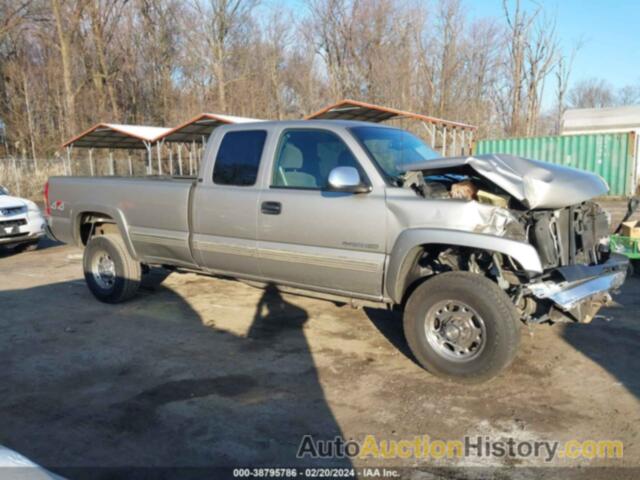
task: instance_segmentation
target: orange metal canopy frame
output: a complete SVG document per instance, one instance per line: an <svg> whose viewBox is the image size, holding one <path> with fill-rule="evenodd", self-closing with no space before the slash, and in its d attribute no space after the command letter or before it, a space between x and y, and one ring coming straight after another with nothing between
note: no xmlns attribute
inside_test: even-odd
<svg viewBox="0 0 640 480"><path fill-rule="evenodd" d="M62 145L63 148L73 146L83 148L102 148L125 149L146 149L148 144L155 142L157 138L162 136L171 130L170 128L148 126L116 124L108 123L98 123L85 131L69 140Z"/></svg>
<svg viewBox="0 0 640 480"><path fill-rule="evenodd" d="M314 119L326 119L355 120L373 122L382 122L396 118L409 118L449 129L454 129L464 131L475 131L478 127L471 125L442 119L425 115L358 101L349 99L345 99L335 104L326 107L306 117L307 120Z"/></svg>
<svg viewBox="0 0 640 480"><path fill-rule="evenodd" d="M227 124L260 122L264 120L223 114L201 113L180 125L170 130L155 140L158 141L186 143L196 141L202 141L203 137L207 138L215 128Z"/></svg>
<svg viewBox="0 0 640 480"><path fill-rule="evenodd" d="M87 148L142 149L149 148L149 145L160 142L190 143L194 141L201 142L204 136L205 140L215 128L226 124L260 122L264 120L222 114L202 113L174 128L156 127L150 126L101 123L95 125L64 143L61 148L72 147Z"/></svg>

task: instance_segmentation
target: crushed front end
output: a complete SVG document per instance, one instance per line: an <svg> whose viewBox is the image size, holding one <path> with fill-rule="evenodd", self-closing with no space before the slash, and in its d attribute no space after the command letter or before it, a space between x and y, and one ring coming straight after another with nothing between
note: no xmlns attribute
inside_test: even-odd
<svg viewBox="0 0 640 480"><path fill-rule="evenodd" d="M420 196L430 200L437 210L446 211L442 202L457 202L458 212L434 217L434 222L446 219L449 227L507 238L532 245L537 251L543 272L526 272L512 259L500 254L475 251L471 249L447 247L431 252L422 259L420 267L434 273L450 270L467 270L491 276L510 297L526 323L590 322L602 307L611 303L611 295L624 283L628 266L628 258L609 251L610 217L592 198L607 193L606 183L599 177L590 173L522 158L503 155L437 159L412 166L404 177L402 185L413 190Z"/></svg>
<svg viewBox="0 0 640 480"><path fill-rule="evenodd" d="M611 303L611 293L619 288L624 282L628 267L628 259L621 255L611 253L608 247L610 224L609 216L594 202L588 201L581 204L560 209L531 211L524 215L528 226L528 240L537 248L545 273L523 286L518 304L530 321L537 322L549 321L554 322L567 321L590 322L602 307Z"/></svg>

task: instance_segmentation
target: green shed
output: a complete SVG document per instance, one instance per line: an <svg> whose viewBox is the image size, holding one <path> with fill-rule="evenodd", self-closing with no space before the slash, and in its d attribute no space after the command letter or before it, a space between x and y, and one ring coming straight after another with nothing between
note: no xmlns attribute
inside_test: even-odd
<svg viewBox="0 0 640 480"><path fill-rule="evenodd" d="M609 186L609 196L630 196L635 194L637 186L637 172L639 151L637 134L631 132L626 133L596 133L590 134L519 138L495 139L480 140L473 147L474 154L483 154L498 153L509 154L571 167L596 173L605 179Z"/></svg>

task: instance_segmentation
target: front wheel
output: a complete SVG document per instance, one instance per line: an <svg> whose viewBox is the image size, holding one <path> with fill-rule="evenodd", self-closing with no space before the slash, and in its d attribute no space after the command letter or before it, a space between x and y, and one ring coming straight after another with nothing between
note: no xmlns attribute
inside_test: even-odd
<svg viewBox="0 0 640 480"><path fill-rule="evenodd" d="M96 298L105 303L118 303L128 300L136 294L141 282L141 264L131 257L120 235L108 234L92 237L89 241L85 249L83 257L84 274L86 282L90 290Z"/></svg>
<svg viewBox="0 0 640 480"><path fill-rule="evenodd" d="M406 306L404 316L404 332L411 351L422 366L429 371L439 376L466 383L477 383L489 380L509 365L517 353L520 339L520 321L516 310L508 296L492 281L480 275L467 272L448 272L436 276L420 285L411 295Z"/></svg>

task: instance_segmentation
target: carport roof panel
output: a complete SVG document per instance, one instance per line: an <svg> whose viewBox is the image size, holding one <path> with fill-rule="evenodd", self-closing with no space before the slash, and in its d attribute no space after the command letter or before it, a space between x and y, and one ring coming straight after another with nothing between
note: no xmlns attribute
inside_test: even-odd
<svg viewBox="0 0 640 480"><path fill-rule="evenodd" d="M455 128L463 130L477 130L475 126L428 116L416 113L367 103L348 99L342 101L324 108L306 117L307 120L316 119L336 120L334 119L365 121L379 123L395 118L411 118L428 123L451 128Z"/></svg>
<svg viewBox="0 0 640 480"><path fill-rule="evenodd" d="M64 143L61 147L73 146L83 148L109 148L140 149L146 148L145 142L152 143L159 137L171 130L170 128L135 125L131 125L104 123L99 123L77 136Z"/></svg>
<svg viewBox="0 0 640 480"><path fill-rule="evenodd" d="M247 123L262 122L264 120L258 119L221 114L207 113L201 113L188 121L166 132L162 137L157 139L168 142L182 142L186 143L196 141L201 141L203 137L207 138L215 128L228 124Z"/></svg>

